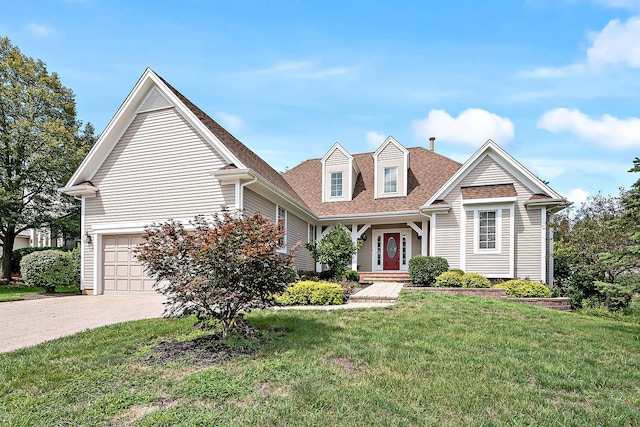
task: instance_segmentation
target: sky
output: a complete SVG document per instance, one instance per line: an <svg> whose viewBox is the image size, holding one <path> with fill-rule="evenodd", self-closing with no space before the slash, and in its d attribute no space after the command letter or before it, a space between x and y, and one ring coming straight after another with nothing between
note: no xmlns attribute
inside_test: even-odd
<svg viewBox="0 0 640 427"><path fill-rule="evenodd" d="M6 36L26 55L43 60L76 95L78 118L102 131L147 67L151 68L280 172L307 159L322 157L336 141L353 154L373 151L390 134L406 147L429 146L429 137L436 137L436 152L464 163L487 139L492 139L554 189L577 204L601 191L605 195L617 195L620 187L629 188L640 176L628 172L640 151L640 0L590 0L312 1L122 0L0 0L0 36Z"/></svg>

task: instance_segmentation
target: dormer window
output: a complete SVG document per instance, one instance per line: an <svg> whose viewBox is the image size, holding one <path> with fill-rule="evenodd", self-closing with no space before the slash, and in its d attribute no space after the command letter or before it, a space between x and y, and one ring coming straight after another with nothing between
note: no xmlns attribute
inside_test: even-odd
<svg viewBox="0 0 640 427"><path fill-rule="evenodd" d="M397 193L398 175L398 167L384 167L384 179L383 177L384 184L384 194L393 194Z"/></svg>
<svg viewBox="0 0 640 427"><path fill-rule="evenodd" d="M396 197L403 197L408 195L409 151L393 138L390 135L373 154L375 198Z"/></svg>
<svg viewBox="0 0 640 427"><path fill-rule="evenodd" d="M354 157L345 150L339 143L335 143L333 147L329 150L321 160L322 168L322 202L338 202L351 201L356 181L360 171Z"/></svg>
<svg viewBox="0 0 640 427"><path fill-rule="evenodd" d="M330 179L331 180L330 185L330 197L343 197L343 176L342 172L332 172Z"/></svg>

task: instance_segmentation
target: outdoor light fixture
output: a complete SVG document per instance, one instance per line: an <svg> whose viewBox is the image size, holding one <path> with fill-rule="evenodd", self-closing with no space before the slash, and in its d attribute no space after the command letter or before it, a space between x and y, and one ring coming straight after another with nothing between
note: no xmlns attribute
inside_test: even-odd
<svg viewBox="0 0 640 427"><path fill-rule="evenodd" d="M366 241L367 240L367 236L368 235L364 234L361 236L361 240L363 241Z"/></svg>
<svg viewBox="0 0 640 427"><path fill-rule="evenodd" d="M85 243L90 244L92 241L91 235L87 232L86 231L83 240Z"/></svg>

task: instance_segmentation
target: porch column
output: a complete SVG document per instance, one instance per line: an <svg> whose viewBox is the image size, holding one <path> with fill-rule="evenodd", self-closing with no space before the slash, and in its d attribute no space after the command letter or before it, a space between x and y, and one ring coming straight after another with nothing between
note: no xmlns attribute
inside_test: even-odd
<svg viewBox="0 0 640 427"><path fill-rule="evenodd" d="M428 238L429 223L426 219L422 221L422 229L421 250L421 255L426 256L428 256L428 243L429 239Z"/></svg>
<svg viewBox="0 0 640 427"><path fill-rule="evenodd" d="M362 236L371 226L371 224L364 224L359 230L357 224L351 224L351 239L354 244L359 240ZM352 259L352 270L357 271L357 250Z"/></svg>
<svg viewBox="0 0 640 427"><path fill-rule="evenodd" d="M351 239L354 244L357 243L358 237L358 231L357 224L351 224ZM357 255L357 250L353 255L352 257L351 270L357 271L357 259L358 253Z"/></svg>

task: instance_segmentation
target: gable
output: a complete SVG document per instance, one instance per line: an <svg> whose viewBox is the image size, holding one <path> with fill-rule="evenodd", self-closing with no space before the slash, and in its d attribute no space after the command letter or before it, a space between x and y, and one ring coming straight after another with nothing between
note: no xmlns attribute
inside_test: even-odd
<svg viewBox="0 0 640 427"><path fill-rule="evenodd" d="M100 189L95 198L86 199L86 215L91 217L92 223L127 221L147 221L152 219L191 217L197 214L208 215L219 210L223 206L234 204L235 185L222 185L211 175L212 171L227 164L221 155L207 143L173 107L138 114L123 134L94 175L92 183Z"/></svg>
<svg viewBox="0 0 640 427"><path fill-rule="evenodd" d="M477 185L486 185L510 183L516 182L524 188L531 194L540 194L546 196L545 203L563 206L567 203L565 199L538 178L491 140L488 140L454 175L450 177L444 185L427 200L421 209L429 209L438 200L447 199L452 192L461 186L462 182L464 186Z"/></svg>

